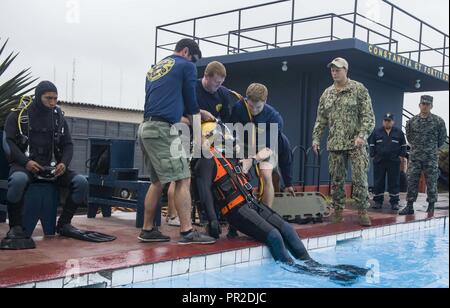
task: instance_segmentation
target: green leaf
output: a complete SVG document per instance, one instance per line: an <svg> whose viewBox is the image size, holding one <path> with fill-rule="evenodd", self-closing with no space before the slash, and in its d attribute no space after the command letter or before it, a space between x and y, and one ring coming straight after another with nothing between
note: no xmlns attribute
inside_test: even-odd
<svg viewBox="0 0 450 308"><path fill-rule="evenodd" d="M28 94L34 89L33 85L38 79L31 76L30 68L24 69L15 74L14 76L4 81L2 77L7 70L11 68L11 64L15 61L19 54L19 53L12 52L2 60L1 57L5 50L9 39L8 39L1 45L0 52L0 130L3 129L5 121L12 108L16 107L22 96Z"/></svg>

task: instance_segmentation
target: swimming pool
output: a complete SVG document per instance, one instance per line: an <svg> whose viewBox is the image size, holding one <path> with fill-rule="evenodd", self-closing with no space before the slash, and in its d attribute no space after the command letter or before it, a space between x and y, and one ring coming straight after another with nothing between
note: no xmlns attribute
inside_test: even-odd
<svg viewBox="0 0 450 308"><path fill-rule="evenodd" d="M360 239L338 243L335 248L311 251L311 256L318 261L325 264L350 264L373 268L373 276L362 278L350 287L365 288L423 288L430 287L449 288L449 228L440 228L396 235L372 240L364 240ZM236 288L308 288L323 287L327 288L342 287L326 278L309 276L286 271L278 264L270 260L261 261L229 266L216 270L157 280L149 283L135 284L127 287L140 288L223 288L224 286Z"/></svg>

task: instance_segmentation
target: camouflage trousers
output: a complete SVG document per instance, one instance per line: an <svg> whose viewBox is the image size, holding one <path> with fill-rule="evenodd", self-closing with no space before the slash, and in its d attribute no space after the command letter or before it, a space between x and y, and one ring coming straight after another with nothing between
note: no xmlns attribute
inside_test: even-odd
<svg viewBox="0 0 450 308"><path fill-rule="evenodd" d="M344 209L346 199L345 186L349 165L351 166L352 170L353 193L352 197L356 205L360 210L369 208L368 176L369 164L369 155L366 147L362 147L347 151L331 151L329 154L329 166L331 178L331 194L333 201L333 206L335 210Z"/></svg>
<svg viewBox="0 0 450 308"><path fill-rule="evenodd" d="M427 193L428 197L427 202L432 203L436 203L438 199L438 181L440 173L438 165L438 160L416 160L412 159L409 163L408 170L408 187L407 202L416 202L418 196L419 184L422 173L425 175L427 189Z"/></svg>

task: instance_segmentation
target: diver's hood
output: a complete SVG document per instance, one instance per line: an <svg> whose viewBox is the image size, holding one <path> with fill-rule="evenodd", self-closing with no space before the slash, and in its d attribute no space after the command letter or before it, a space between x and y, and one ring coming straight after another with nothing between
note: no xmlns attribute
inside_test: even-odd
<svg viewBox="0 0 450 308"><path fill-rule="evenodd" d="M38 84L38 85L35 90L35 95L33 105L39 109L39 110L44 112L49 111L51 112L51 109L44 106L42 102L41 98L43 94L49 92L53 92L58 93L56 86L51 82L49 81L43 81Z"/></svg>

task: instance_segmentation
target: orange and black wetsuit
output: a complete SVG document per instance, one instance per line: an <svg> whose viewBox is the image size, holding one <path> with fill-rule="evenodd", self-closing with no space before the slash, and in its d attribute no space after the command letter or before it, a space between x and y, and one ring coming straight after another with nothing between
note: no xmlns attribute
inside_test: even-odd
<svg viewBox="0 0 450 308"><path fill-rule="evenodd" d="M251 195L244 193L251 191L251 187L242 173L236 161L223 158L218 152L213 159L202 158L197 163L195 170L197 184L200 200L207 211L212 212L217 209L230 225L239 231L255 239L268 245L275 260L285 263L293 263L293 260L289 254L290 251L296 259L305 260L310 259L306 249L297 233L291 225L283 220L281 216L271 209L255 200L251 200ZM218 222L210 221L211 226L216 226ZM211 234L217 237L219 234Z"/></svg>

